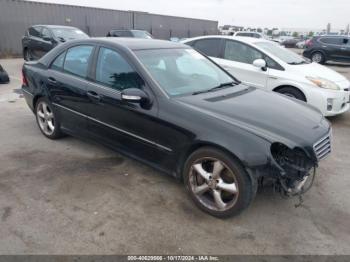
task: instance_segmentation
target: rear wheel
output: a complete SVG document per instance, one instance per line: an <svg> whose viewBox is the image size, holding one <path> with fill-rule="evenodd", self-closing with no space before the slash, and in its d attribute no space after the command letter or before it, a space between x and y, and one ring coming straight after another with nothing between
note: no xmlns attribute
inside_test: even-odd
<svg viewBox="0 0 350 262"><path fill-rule="evenodd" d="M287 96L295 98L302 101L306 102L306 99L303 93L297 89L293 87L289 87L283 87L277 90L276 92L280 93Z"/></svg>
<svg viewBox="0 0 350 262"><path fill-rule="evenodd" d="M311 59L312 61L317 63L324 64L325 62L325 57L323 53L319 52L314 52L311 57Z"/></svg>
<svg viewBox="0 0 350 262"><path fill-rule="evenodd" d="M48 100L44 98L40 98L37 102L35 109L35 111L37 123L41 132L47 137L51 139L56 139L62 137L63 135L60 129L60 127L59 120L52 107Z"/></svg>
<svg viewBox="0 0 350 262"><path fill-rule="evenodd" d="M249 176L240 164L240 163L222 151L210 147L206 147L198 150L191 154L186 162L184 170L184 181L187 189L192 199L199 208L212 215L218 217L227 217L239 214L242 211L247 208L254 198L256 191L256 183Z"/></svg>

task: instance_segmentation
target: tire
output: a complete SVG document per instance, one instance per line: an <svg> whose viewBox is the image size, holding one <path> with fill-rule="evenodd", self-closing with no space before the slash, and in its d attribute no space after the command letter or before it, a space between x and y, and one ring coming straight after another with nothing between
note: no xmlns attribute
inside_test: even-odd
<svg viewBox="0 0 350 262"><path fill-rule="evenodd" d="M255 179L251 178L238 161L222 151L211 147L203 147L192 153L188 158L185 164L183 172L184 184L194 202L200 209L209 214L216 217L223 218L234 216L239 214L249 206L254 198L257 190L257 183Z"/></svg>
<svg viewBox="0 0 350 262"><path fill-rule="evenodd" d="M293 87L283 87L279 89L275 92L277 92L287 96L295 98L302 101L306 102L306 99L303 93L297 89Z"/></svg>
<svg viewBox="0 0 350 262"><path fill-rule="evenodd" d="M56 139L60 138L64 136L60 128L60 122L56 113L53 109L53 107L51 103L45 98L39 98L35 106L35 114L37 123L39 128L43 135L50 139Z"/></svg>
<svg viewBox="0 0 350 262"><path fill-rule="evenodd" d="M320 52L314 52L313 54L312 52L311 59L312 61L317 63L324 64L326 62L324 54Z"/></svg>

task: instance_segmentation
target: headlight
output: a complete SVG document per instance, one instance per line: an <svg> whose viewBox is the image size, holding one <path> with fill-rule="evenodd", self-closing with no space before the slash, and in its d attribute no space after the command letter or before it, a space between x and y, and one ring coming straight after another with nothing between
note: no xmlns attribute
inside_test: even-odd
<svg viewBox="0 0 350 262"><path fill-rule="evenodd" d="M314 84L319 87L327 89L336 90L340 90L340 87L335 83L329 80L319 77L315 77L307 76L306 78Z"/></svg>
<svg viewBox="0 0 350 262"><path fill-rule="evenodd" d="M273 143L271 146L271 153L274 159L280 167L284 169L287 173L291 173L292 174L295 172L302 171L306 171L310 169L314 164L313 163L300 148L291 149L285 145L280 143Z"/></svg>

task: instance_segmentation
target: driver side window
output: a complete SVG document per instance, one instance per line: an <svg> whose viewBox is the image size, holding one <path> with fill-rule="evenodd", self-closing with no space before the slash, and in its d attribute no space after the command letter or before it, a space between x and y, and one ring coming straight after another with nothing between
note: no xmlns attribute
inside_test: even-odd
<svg viewBox="0 0 350 262"><path fill-rule="evenodd" d="M144 81L139 75L121 55L117 52L113 50L107 48L101 47L99 51L96 68L96 81L109 87L119 91L129 88L137 88L142 89L144 85Z"/></svg>
<svg viewBox="0 0 350 262"><path fill-rule="evenodd" d="M252 64L254 60L259 59L264 59L264 55L260 52L253 48L247 45L234 41L226 41L225 46L224 59L242 63Z"/></svg>

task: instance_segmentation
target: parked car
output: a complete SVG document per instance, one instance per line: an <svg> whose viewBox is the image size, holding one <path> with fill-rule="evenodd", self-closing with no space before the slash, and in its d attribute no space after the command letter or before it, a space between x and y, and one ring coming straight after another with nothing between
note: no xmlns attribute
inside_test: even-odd
<svg viewBox="0 0 350 262"><path fill-rule="evenodd" d="M287 195L303 194L314 177L313 168L331 152L331 130L329 122L314 108L290 98L242 84L210 60L188 46L168 41L157 40L100 38L70 42L56 48L37 62L26 62L23 67L23 82L22 89L27 103L33 111L42 134L52 140L68 134L94 140L183 180L192 199L201 209L215 216L223 217L237 214L249 206L255 196L258 178L266 176L272 178L283 193Z"/></svg>
<svg viewBox="0 0 350 262"><path fill-rule="evenodd" d="M0 64L0 84L7 83L10 81L9 77L7 73Z"/></svg>
<svg viewBox="0 0 350 262"><path fill-rule="evenodd" d="M287 48L295 48L297 43L301 41L301 39L297 38L290 38L292 39L287 39L282 42L281 45Z"/></svg>
<svg viewBox="0 0 350 262"><path fill-rule="evenodd" d="M306 42L309 40L303 40L301 41L300 41L296 43L296 47L300 49L304 49L306 46Z"/></svg>
<svg viewBox="0 0 350 262"><path fill-rule="evenodd" d="M260 38L264 38L262 34L257 32L242 31L238 31L234 33L233 36L247 37Z"/></svg>
<svg viewBox="0 0 350 262"><path fill-rule="evenodd" d="M303 56L308 58L317 63L323 64L327 61L332 60L330 61L345 62L350 62L350 36L329 36L317 36L312 38L307 44L307 49L303 52Z"/></svg>
<svg viewBox="0 0 350 262"><path fill-rule="evenodd" d="M78 39L85 39L90 37L79 29L74 27L55 25L36 25L29 28L28 29L22 39L23 56L26 61L35 60L40 58L56 46L60 44L71 40Z"/></svg>
<svg viewBox="0 0 350 262"><path fill-rule="evenodd" d="M273 42L261 39L257 39L241 37L217 36L208 36L185 40L184 42L210 57L216 62L244 83L267 90L278 92L303 101L317 108L326 116L331 116L344 113L349 110L349 93L350 82L342 75L324 66L315 63L311 63L293 52Z"/></svg>
<svg viewBox="0 0 350 262"><path fill-rule="evenodd" d="M111 30L107 33L107 37L126 37L137 38L152 39L153 37L151 34L146 31L142 30Z"/></svg>

